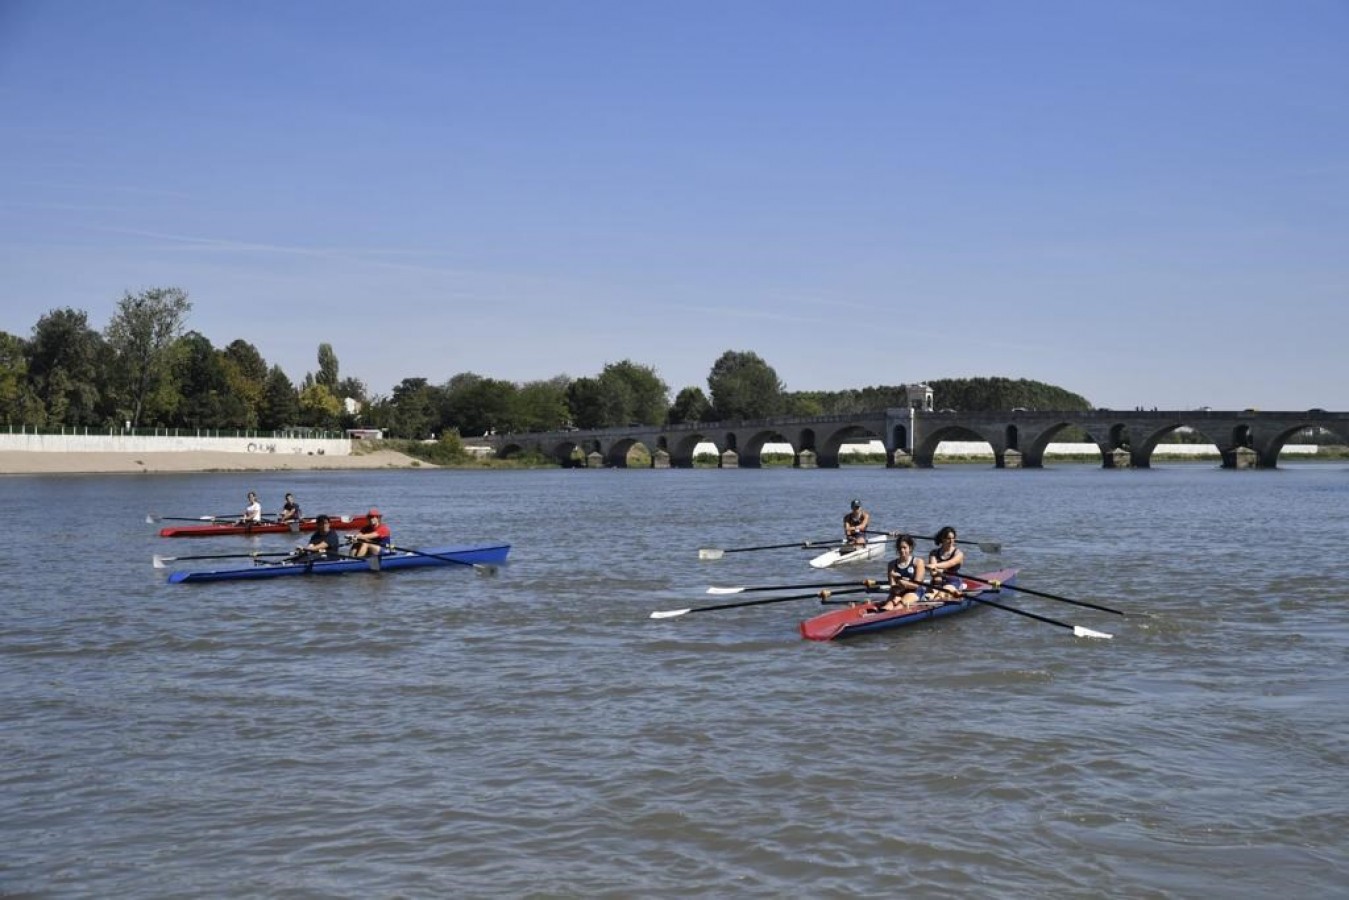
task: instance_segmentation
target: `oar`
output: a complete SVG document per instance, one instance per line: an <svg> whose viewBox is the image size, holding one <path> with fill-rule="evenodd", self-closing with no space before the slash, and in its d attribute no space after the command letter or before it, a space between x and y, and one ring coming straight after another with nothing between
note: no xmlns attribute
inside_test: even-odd
<svg viewBox="0 0 1349 900"><path fill-rule="evenodd" d="M1000 554L1003 546L997 542L985 542L956 539L954 543L976 546L983 552L991 554ZM886 534L893 537L902 532L889 532L867 531L866 534ZM917 535L915 536L936 541L935 535L931 536Z"/></svg>
<svg viewBox="0 0 1349 900"><path fill-rule="evenodd" d="M227 521L232 522L237 521L239 517L235 515L184 517L162 516L150 513L146 515L146 524L155 524L161 521L213 522Z"/></svg>
<svg viewBox="0 0 1349 900"><path fill-rule="evenodd" d="M819 541L800 541L792 543L735 548L699 548L699 559L713 560L722 558L723 554L773 549L794 548L808 548L839 544L840 540L834 539Z"/></svg>
<svg viewBox="0 0 1349 900"><path fill-rule="evenodd" d="M845 587L856 584L872 589L876 589L885 586L872 579L867 579L860 582L844 582L812 583L750 587L741 586L731 587L720 587L714 586L707 588L706 593L711 594L724 595L777 590L791 590L817 588L824 588Z"/></svg>
<svg viewBox="0 0 1349 900"><path fill-rule="evenodd" d="M392 551L398 551L440 560L466 566L471 566L478 574L486 576L495 576L498 571L498 567L489 564L473 563L438 554L432 554L409 548L390 544L388 549Z"/></svg>
<svg viewBox="0 0 1349 900"><path fill-rule="evenodd" d="M650 614L649 618L670 618L682 616L687 614L793 601L817 598L826 599L833 593L856 593L873 590L867 587L855 587L832 592L828 590L782 597L775 597L746 601L672 610L654 611Z"/></svg>
<svg viewBox="0 0 1349 900"><path fill-rule="evenodd" d="M1072 630L1075 636L1099 639L1111 639L1113 635L1103 632L1096 631L1019 609L973 595L966 595L966 599L992 606L1009 612L1068 629Z"/></svg>
<svg viewBox="0 0 1349 900"><path fill-rule="evenodd" d="M257 551L248 553L177 556L171 556L155 554L152 560L153 568L165 568L164 563L168 561L183 560L223 559L237 558L282 557L291 555L290 551L282 552L266 552Z"/></svg>
<svg viewBox="0 0 1349 900"><path fill-rule="evenodd" d="M1122 616L1137 616L1141 615L1133 612L1133 614L1090 602L1077 600L1028 588L1024 588L1018 585L1010 585L995 581L990 581L959 573L957 577L966 580L995 586L1031 595L1106 612Z"/></svg>

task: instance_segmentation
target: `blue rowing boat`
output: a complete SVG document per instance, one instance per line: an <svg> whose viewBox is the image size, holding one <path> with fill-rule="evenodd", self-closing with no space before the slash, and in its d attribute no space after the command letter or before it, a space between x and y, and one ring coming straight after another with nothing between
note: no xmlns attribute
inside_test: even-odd
<svg viewBox="0 0 1349 900"><path fill-rule="evenodd" d="M375 557L357 559L346 557L334 560L288 561L277 563L256 562L250 566L216 570L171 572L166 580L170 583L228 581L311 575L337 575L352 572L386 571L441 566L457 567L501 563L505 562L510 544L490 545L456 545L412 551L401 549Z"/></svg>
<svg viewBox="0 0 1349 900"><path fill-rule="evenodd" d="M819 615L799 623L802 637L812 640L823 641L883 631L929 621L965 612L981 604L979 598L991 600L999 595L997 589L986 582L994 582L1009 586L1014 585L1018 569L1006 569L968 578L966 583L971 587L986 587L980 593L957 600L933 602L920 602L916 607L880 612L876 610L877 602L860 602Z"/></svg>

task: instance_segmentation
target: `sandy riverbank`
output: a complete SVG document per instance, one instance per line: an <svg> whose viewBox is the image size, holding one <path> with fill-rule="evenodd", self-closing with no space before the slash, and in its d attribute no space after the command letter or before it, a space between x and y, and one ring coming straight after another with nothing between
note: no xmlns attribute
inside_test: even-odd
<svg viewBox="0 0 1349 900"><path fill-rule="evenodd" d="M385 449L369 453L347 455L249 454L213 451L192 451L149 453L108 453L0 451L0 474L102 474L341 470L435 468L431 465L395 451Z"/></svg>

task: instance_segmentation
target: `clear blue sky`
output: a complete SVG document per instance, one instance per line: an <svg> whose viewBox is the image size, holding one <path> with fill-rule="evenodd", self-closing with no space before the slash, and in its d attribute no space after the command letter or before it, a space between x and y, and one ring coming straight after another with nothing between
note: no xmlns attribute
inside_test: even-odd
<svg viewBox="0 0 1349 900"><path fill-rule="evenodd" d="M297 381L315 368L318 343L332 343L342 370L382 394L406 376L441 382L464 370L512 381L590 375L623 358L654 367L672 389L700 385L723 350L752 350L771 363L790 390L833 389L977 375L1038 379L1081 393L1100 407L1349 408L1349 2L1227 0L771 2L378 2L0 0L0 329L27 337L43 312L74 306L102 329L123 292L179 285L195 303L189 324L220 347L244 337Z"/></svg>

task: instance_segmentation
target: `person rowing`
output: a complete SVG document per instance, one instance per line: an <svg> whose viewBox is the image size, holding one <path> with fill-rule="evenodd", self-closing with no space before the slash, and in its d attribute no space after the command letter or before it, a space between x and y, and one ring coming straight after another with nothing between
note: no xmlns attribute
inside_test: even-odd
<svg viewBox="0 0 1349 900"><path fill-rule="evenodd" d="M241 525L256 525L262 523L262 507L255 492L249 491L247 495L247 505L243 514L236 524Z"/></svg>
<svg viewBox="0 0 1349 900"><path fill-rule="evenodd" d="M278 517L278 522L284 523L288 523L292 521L298 521L302 518L301 509L293 494L287 491L284 498L284 502Z"/></svg>
<svg viewBox="0 0 1349 900"><path fill-rule="evenodd" d="M874 607L877 613L915 606L924 599L927 589L925 583L925 563L914 555L914 539L909 534L899 534L895 541L896 557L887 565L887 575L890 588L888 597L883 601L878 602Z"/></svg>
<svg viewBox="0 0 1349 900"><path fill-rule="evenodd" d="M382 521L382 515L378 509L372 508L367 513L367 524L356 534L349 539L352 544L352 556L359 558L381 554L391 545L392 540L391 529Z"/></svg>
<svg viewBox="0 0 1349 900"><path fill-rule="evenodd" d="M844 516L843 521L845 543L854 546L861 546L867 544L867 537L866 532L870 522L870 515L862 506L860 500L852 499L849 512Z"/></svg>
<svg viewBox="0 0 1349 900"><path fill-rule="evenodd" d="M298 545L294 553L287 561L310 562L323 559L337 559L341 557L341 542L337 535L331 528L330 516L321 513L315 518L316 530L308 544Z"/></svg>
<svg viewBox="0 0 1349 900"><path fill-rule="evenodd" d="M933 598L943 600L963 597L966 589L966 584L959 576L959 570L964 560L964 553L956 545L957 531L951 526L945 526L937 534L935 539L937 544L929 553L927 565L931 577Z"/></svg>

